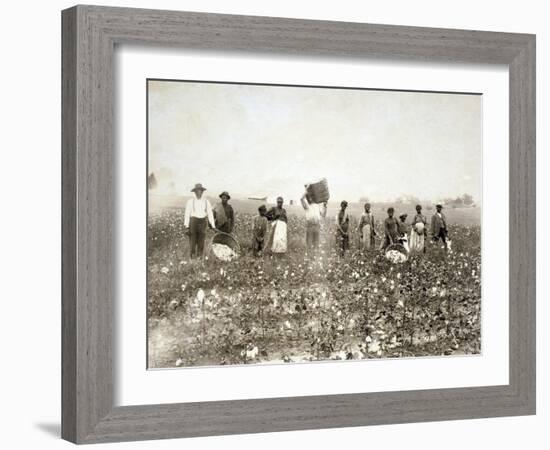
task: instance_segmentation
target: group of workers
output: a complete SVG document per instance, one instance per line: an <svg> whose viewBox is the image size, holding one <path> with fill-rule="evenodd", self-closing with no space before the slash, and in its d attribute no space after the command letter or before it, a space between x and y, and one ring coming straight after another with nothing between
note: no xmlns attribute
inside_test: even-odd
<svg viewBox="0 0 550 450"><path fill-rule="evenodd" d="M207 227L231 234L235 223L235 216L233 208L229 203L231 197L226 190L219 195L221 201L213 207L203 194L206 188L198 182L192 190L194 195L186 202L184 221L184 225L190 241L190 258L203 256ZM275 206L269 209L263 204L258 209L258 214L253 221L253 240L252 245L254 255L259 255L266 251L274 255L284 255L287 250L287 229L288 219L283 197L278 197ZM398 219L394 217L395 211L393 207L388 208L384 226L384 235L379 248L383 250L393 244L406 242L411 252L425 252L428 233L427 218L422 212L422 205L416 205L416 212L411 223L407 223L408 214L401 214ZM321 224L325 219L327 214L327 202L317 203L311 200L307 187L300 201L305 212L306 226L306 250L314 254L320 246ZM335 217L336 240L340 254L344 256L346 251L350 249L350 238L352 231L350 217L347 211L348 202L344 200L340 205L340 209ZM362 249L366 251L375 249L376 226L370 203L366 203L357 228ZM431 237L434 242L442 241L447 251L448 233L447 222L442 205L438 204L431 220Z"/></svg>

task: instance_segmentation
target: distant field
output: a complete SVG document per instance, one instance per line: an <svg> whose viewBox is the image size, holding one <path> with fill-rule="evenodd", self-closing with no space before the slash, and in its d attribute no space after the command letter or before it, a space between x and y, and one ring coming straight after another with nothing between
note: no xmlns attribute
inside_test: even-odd
<svg viewBox="0 0 550 450"><path fill-rule="evenodd" d="M445 208L445 213L449 222L467 226L480 225L481 221L481 207L472 207L470 208ZM186 201L189 197L179 196L162 196L153 194L149 196L149 211L154 214L158 213L167 208L184 208ZM396 210L396 215L403 213L407 213L410 221L415 213L415 204L401 204L379 203L372 202L372 210L377 220L381 220L386 217L386 211L389 206L393 206ZM257 214L257 209L262 203L269 207L274 205L266 202L244 199L235 199L231 198L230 202L235 210L236 214L242 213ZM350 215L359 218L363 210L363 204L349 202L348 211ZM303 210L298 200L298 204L291 205L285 204L287 212L292 215L303 214ZM339 201L335 200L330 200L328 207L328 216L335 216L339 208ZM423 213L430 218L435 211L434 205L424 205ZM214 197L209 199L213 205L220 200Z"/></svg>

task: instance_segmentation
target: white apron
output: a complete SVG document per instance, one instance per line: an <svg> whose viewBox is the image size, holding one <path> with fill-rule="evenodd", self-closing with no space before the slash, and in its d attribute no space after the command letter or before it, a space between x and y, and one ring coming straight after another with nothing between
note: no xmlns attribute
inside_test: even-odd
<svg viewBox="0 0 550 450"><path fill-rule="evenodd" d="M372 232L371 225L369 224L365 224L362 229L362 236L363 234L362 241L362 245L364 250L369 250L371 247Z"/></svg>
<svg viewBox="0 0 550 450"><path fill-rule="evenodd" d="M412 229L410 237L410 248L412 252L423 252L424 247L425 243L425 238L423 230L423 226L420 231L420 233L414 225Z"/></svg>
<svg viewBox="0 0 550 450"><path fill-rule="evenodd" d="M274 253L286 253L287 249L287 224L283 221L277 220L273 223L272 227L274 227L273 232L273 237L271 251Z"/></svg>

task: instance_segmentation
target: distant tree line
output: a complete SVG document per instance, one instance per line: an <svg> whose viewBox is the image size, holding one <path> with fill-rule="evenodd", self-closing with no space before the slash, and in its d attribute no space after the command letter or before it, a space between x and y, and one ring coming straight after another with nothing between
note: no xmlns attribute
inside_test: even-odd
<svg viewBox="0 0 550 450"><path fill-rule="evenodd" d="M469 207L474 205L474 199L472 195L468 194L464 194L461 196L459 196L455 198L445 198L443 201L444 204L450 206L454 208L465 207Z"/></svg>
<svg viewBox="0 0 550 450"><path fill-rule="evenodd" d="M470 194L466 193L460 196L445 198L433 203L442 203L449 207L455 208L464 207L470 207L475 205L474 197ZM433 202L431 202L424 200L422 200L415 196L411 195L402 195L396 198L395 198L393 202L390 201L378 202L375 203L392 203L396 205L406 205L415 204L428 205ZM362 196L359 201L362 203L367 203L371 200L366 196Z"/></svg>

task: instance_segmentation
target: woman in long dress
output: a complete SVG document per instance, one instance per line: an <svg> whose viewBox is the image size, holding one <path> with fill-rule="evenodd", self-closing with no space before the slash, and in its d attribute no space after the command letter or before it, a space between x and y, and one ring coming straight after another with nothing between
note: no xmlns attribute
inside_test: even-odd
<svg viewBox="0 0 550 450"><path fill-rule="evenodd" d="M277 197L277 206L273 207L267 212L266 217L271 224L271 232L269 242L267 248L274 254L285 254L287 251L287 214L283 206L284 201L282 197Z"/></svg>
<svg viewBox="0 0 550 450"><path fill-rule="evenodd" d="M371 211L371 206L368 202L364 206L365 212L362 214L359 225L359 231L361 238L361 243L362 249L367 251L373 249L374 249L376 232L374 225L374 217Z"/></svg>
<svg viewBox="0 0 550 450"><path fill-rule="evenodd" d="M419 253L421 252L425 253L426 250L425 245L425 241L427 234L427 220L426 216L422 214L422 209L421 205L416 205L416 214L413 219L412 223L412 227L410 237L410 246L411 252L415 252Z"/></svg>

